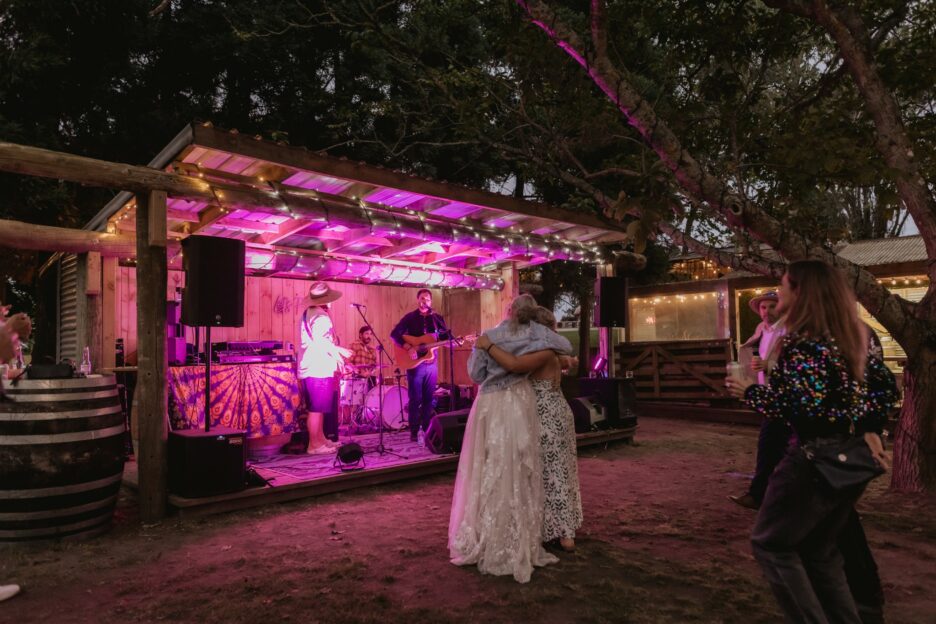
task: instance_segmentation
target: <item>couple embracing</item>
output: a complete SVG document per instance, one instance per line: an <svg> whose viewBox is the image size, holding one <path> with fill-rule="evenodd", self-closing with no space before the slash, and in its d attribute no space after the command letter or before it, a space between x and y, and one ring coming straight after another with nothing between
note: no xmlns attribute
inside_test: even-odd
<svg viewBox="0 0 936 624"><path fill-rule="evenodd" d="M513 576L519 583L529 582L534 567L555 563L558 559L544 549L543 542L557 539L566 551L574 548L573 537L582 520L572 414L558 387L562 364L570 365L571 344L554 331L555 321L549 311L538 307L534 299L524 294L512 301L509 318L480 338L468 362L470 376L481 386L469 418L458 467L449 525L449 549L452 562L457 565L476 565L482 573Z"/></svg>

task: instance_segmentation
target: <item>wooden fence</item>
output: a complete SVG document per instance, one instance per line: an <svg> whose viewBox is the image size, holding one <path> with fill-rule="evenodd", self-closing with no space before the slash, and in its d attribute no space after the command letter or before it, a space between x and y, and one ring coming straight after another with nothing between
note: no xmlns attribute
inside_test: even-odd
<svg viewBox="0 0 936 624"><path fill-rule="evenodd" d="M732 358L729 340L698 341L623 343L616 347L616 364L621 376L634 376L638 400L662 399L683 400L730 400L725 387L726 365Z"/></svg>

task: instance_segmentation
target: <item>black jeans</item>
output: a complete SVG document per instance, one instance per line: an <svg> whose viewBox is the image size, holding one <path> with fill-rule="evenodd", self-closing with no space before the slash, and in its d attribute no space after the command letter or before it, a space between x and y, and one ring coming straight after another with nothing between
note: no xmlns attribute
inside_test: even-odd
<svg viewBox="0 0 936 624"><path fill-rule="evenodd" d="M846 580L842 559L836 544L838 536L863 490L837 494L820 486L815 480L812 467L798 445L790 445L771 477L751 538L753 551L788 622L818 624L835 623L862 624Z"/></svg>
<svg viewBox="0 0 936 624"><path fill-rule="evenodd" d="M759 505L763 501L767 488L770 476L783 457L793 435L792 430L786 420L763 418L758 439L755 472L749 490L749 494Z"/></svg>

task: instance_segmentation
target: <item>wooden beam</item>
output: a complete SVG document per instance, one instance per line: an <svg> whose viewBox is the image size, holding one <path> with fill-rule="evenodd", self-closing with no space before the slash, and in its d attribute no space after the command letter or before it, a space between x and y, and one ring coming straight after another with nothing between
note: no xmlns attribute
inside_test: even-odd
<svg viewBox="0 0 936 624"><path fill-rule="evenodd" d="M474 257L490 261L493 260L493 256L485 251L468 246L452 246L446 254L438 254L432 259L431 264L436 264L444 262L449 259L461 256L470 257Z"/></svg>
<svg viewBox="0 0 936 624"><path fill-rule="evenodd" d="M196 234L223 219L228 212L226 209L221 206L214 205L207 208L199 213L199 220L197 224L188 228L188 234Z"/></svg>
<svg viewBox="0 0 936 624"><path fill-rule="evenodd" d="M149 192L149 205L147 213L149 221L147 229L147 244L151 247L166 247L168 242L167 229L167 195L165 191L158 190L154 190Z"/></svg>
<svg viewBox="0 0 936 624"><path fill-rule="evenodd" d="M101 281L101 254L97 251L92 251L87 254L86 262L87 264L87 277L85 285L85 295L90 296L95 296L100 295L102 286Z"/></svg>
<svg viewBox="0 0 936 624"><path fill-rule="evenodd" d="M353 183L339 194L343 196L352 199L361 199L377 188L375 185L364 183Z"/></svg>
<svg viewBox="0 0 936 624"><path fill-rule="evenodd" d="M171 221L187 222L196 223L199 221L198 212L173 209L169 208L167 211L167 218Z"/></svg>
<svg viewBox="0 0 936 624"><path fill-rule="evenodd" d="M245 232L268 233L278 233L279 229L278 225L274 223L268 223L260 221L255 221L228 217L224 217L215 224L220 226L238 229Z"/></svg>
<svg viewBox="0 0 936 624"><path fill-rule="evenodd" d="M427 241L423 240L413 240L400 244L396 245L392 247L381 250L376 254L382 258L388 258L399 255L417 248L426 245Z"/></svg>
<svg viewBox="0 0 936 624"><path fill-rule="evenodd" d="M104 256L131 256L135 254L135 241L133 236L122 235L24 223L18 221L0 220L0 246L26 250L80 253L95 251Z"/></svg>
<svg viewBox="0 0 936 624"><path fill-rule="evenodd" d="M139 499L142 522L155 522L165 517L167 509L168 485L167 454L167 411L166 298L168 282L167 256L164 248L157 243L166 239L165 193L155 192L137 195L137 264L136 268L137 302L138 372L136 391L139 431L139 453L138 461L140 486ZM151 212L162 216L161 221L151 216ZM161 231L150 231L151 225Z"/></svg>
<svg viewBox="0 0 936 624"><path fill-rule="evenodd" d="M276 232L265 233L256 235L251 241L260 244L264 244L273 245L304 229L315 222L303 219L291 219L278 224Z"/></svg>

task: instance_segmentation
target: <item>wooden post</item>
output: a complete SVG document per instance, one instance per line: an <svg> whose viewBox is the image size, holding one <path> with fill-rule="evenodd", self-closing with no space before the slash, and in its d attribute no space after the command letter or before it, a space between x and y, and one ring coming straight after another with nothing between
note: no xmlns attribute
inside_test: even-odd
<svg viewBox="0 0 936 624"><path fill-rule="evenodd" d="M115 347L117 335L116 321L117 317L117 302L116 297L118 261L116 257L103 257L102 262L102 292L101 296L102 304L101 308L102 322L102 352L101 364L103 368L110 368L115 366Z"/></svg>
<svg viewBox="0 0 936 624"><path fill-rule="evenodd" d="M483 290L480 297L481 311L481 325L482 331L490 328L498 324L508 316L510 304L519 294L519 272L515 265L511 264L500 271L504 280L504 288L500 291Z"/></svg>
<svg viewBox="0 0 936 624"><path fill-rule="evenodd" d="M139 430L139 455L138 459L140 511L143 522L156 522L166 516L168 487L167 446L167 412L166 299L168 276L166 245L166 192L152 191L147 194L137 194L136 227L137 264L136 269L137 295L138 378L136 389Z"/></svg>

